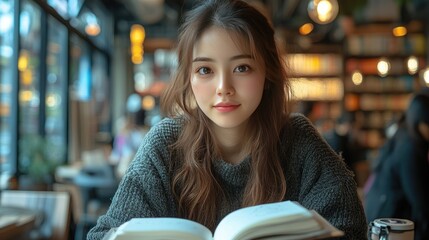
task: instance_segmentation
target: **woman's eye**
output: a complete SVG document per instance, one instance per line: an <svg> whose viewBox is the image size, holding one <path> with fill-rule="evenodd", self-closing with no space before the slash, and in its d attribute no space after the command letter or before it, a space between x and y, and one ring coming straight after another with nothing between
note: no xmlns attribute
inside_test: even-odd
<svg viewBox="0 0 429 240"><path fill-rule="evenodd" d="M250 70L250 67L246 65L243 65L236 67L234 71L237 72L246 72Z"/></svg>
<svg viewBox="0 0 429 240"><path fill-rule="evenodd" d="M204 75L212 73L211 72L210 68L204 67L200 67L202 68L197 69L197 71L200 75Z"/></svg>

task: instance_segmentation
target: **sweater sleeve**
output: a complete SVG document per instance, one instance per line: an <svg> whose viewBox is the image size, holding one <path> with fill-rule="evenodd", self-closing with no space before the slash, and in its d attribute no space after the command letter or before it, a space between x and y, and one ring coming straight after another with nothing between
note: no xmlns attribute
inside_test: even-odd
<svg viewBox="0 0 429 240"><path fill-rule="evenodd" d="M169 155L166 149L168 148L165 137L159 133L165 133L166 129L159 130L155 129L150 131L143 141L142 145L139 149L120 183L110 206L105 215L100 216L95 227L90 230L87 236L88 240L102 239L105 234L112 228L118 227L123 223L133 218L146 217L175 216L176 212L176 206L171 193L169 181L168 168L166 165Z"/></svg>
<svg viewBox="0 0 429 240"><path fill-rule="evenodd" d="M293 161L290 167L301 174L298 193L298 201L304 206L310 209L314 209L332 224L345 233L343 239L367 239L367 224L362 204L358 196L356 183L353 177L353 173L347 169L345 162L335 153L308 120L303 117L299 117L291 124L294 130L292 139L294 148Z"/></svg>

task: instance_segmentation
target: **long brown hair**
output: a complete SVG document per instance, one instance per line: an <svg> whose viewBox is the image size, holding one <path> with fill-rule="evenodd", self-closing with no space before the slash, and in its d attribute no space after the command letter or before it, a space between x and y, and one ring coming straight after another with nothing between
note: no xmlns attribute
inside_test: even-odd
<svg viewBox="0 0 429 240"><path fill-rule="evenodd" d="M214 175L212 162L222 158L212 135L209 120L196 105L190 83L190 72L192 61L193 47L205 30L212 26L224 28L234 36L235 40L240 42L240 46L248 47L252 56L261 64L265 66L266 75L265 88L260 105L251 116L249 120L249 130L244 139L244 152L250 153L251 161L251 172L247 183L242 202L242 206L247 206L282 200L286 191L286 184L278 154L280 131L288 119L289 109L290 88L283 62L275 42L273 29L265 17L258 11L243 1L237 0L206 0L189 12L180 29L179 39L177 47L179 61L177 70L171 83L164 92L161 103L162 109L167 116L181 116L184 121L183 129L177 141L173 147L181 160L175 168L172 180L172 186L173 192L179 204L179 214L183 217L201 222L210 228L215 227L219 205L219 197L223 197L223 192Z"/></svg>

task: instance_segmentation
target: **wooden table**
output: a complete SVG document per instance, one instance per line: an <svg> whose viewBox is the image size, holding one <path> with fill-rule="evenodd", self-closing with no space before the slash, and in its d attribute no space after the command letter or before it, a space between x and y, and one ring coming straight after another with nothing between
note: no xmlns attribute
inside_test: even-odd
<svg viewBox="0 0 429 240"><path fill-rule="evenodd" d="M12 240L24 239L28 238L29 232L35 227L36 223L42 216L37 212L33 210L24 208L8 206L0 206L0 238L3 240L14 239Z"/></svg>

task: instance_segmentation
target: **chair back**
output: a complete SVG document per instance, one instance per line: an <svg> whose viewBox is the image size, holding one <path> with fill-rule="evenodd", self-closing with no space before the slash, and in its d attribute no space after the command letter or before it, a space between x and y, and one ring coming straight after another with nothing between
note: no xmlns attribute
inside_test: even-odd
<svg viewBox="0 0 429 240"><path fill-rule="evenodd" d="M33 191L11 190L4 190L1 194L1 206L21 207L35 210L41 213L43 217L41 222L37 227L34 234L31 236L37 236L38 239L67 240L69 235L71 214L70 197L69 193L65 192L47 191Z"/></svg>

